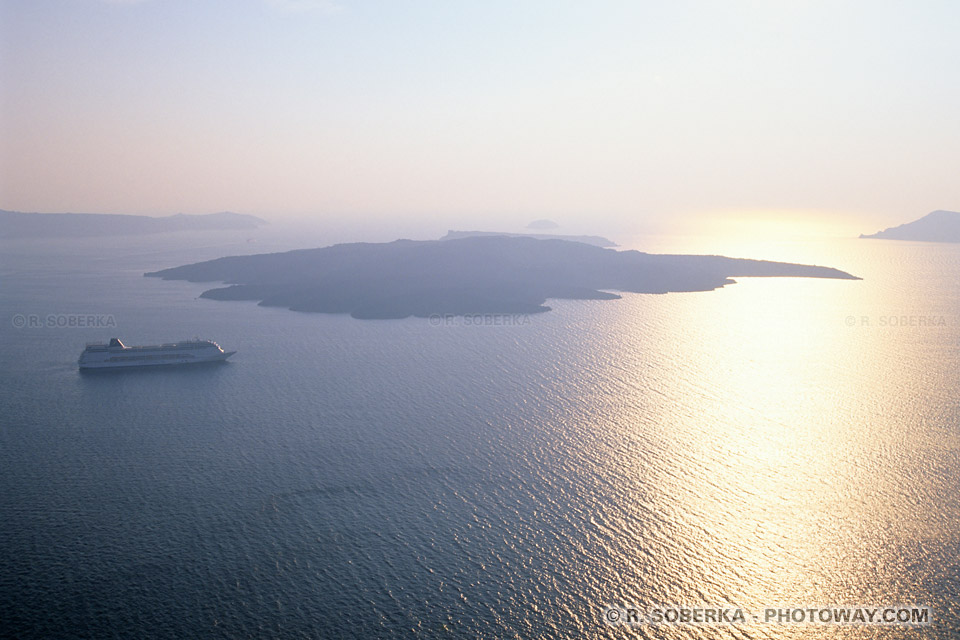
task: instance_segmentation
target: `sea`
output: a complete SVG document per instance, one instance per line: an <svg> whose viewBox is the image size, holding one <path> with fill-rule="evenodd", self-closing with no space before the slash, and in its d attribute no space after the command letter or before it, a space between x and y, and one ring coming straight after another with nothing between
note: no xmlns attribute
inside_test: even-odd
<svg viewBox="0 0 960 640"><path fill-rule="evenodd" d="M751 240L702 236L636 236L623 247L659 253L704 253L825 265L849 271L862 281L748 277L714 292L631 295L612 301L551 301L545 314L363 320L198 298L211 285L143 278L145 272L213 258L329 244L321 238L252 232L205 232L124 238L3 240L0 254L0 638L24 638L958 638L960 633L960 245L832 238ZM154 344L196 337L212 339L237 354L220 366L80 374L76 361L86 342L119 337L128 344Z"/></svg>

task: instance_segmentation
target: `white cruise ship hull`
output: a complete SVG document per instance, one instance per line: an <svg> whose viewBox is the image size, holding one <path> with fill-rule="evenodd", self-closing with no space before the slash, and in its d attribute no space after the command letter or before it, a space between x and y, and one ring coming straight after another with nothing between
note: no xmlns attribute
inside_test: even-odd
<svg viewBox="0 0 960 640"><path fill-rule="evenodd" d="M236 351L224 352L216 342L195 340L161 345L127 347L114 337L108 345L100 344L88 344L78 361L78 365L81 370L108 369L172 366L221 362L233 355Z"/></svg>

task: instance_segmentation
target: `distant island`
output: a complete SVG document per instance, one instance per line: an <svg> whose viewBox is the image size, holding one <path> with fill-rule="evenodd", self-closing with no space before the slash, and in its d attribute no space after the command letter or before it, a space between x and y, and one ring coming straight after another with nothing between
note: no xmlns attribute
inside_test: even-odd
<svg viewBox="0 0 960 640"><path fill-rule="evenodd" d="M61 237L86 237L153 234L165 232L254 229L267 222L254 216L227 212L199 215L178 214L164 217L78 213L28 213L0 210L0 238Z"/></svg>
<svg viewBox="0 0 960 640"><path fill-rule="evenodd" d="M546 230L557 229L560 225L553 221L548 219L538 219L532 221L525 226L529 229L542 230Z"/></svg>
<svg viewBox="0 0 960 640"><path fill-rule="evenodd" d="M861 234L860 239L888 239L933 242L960 242L960 213L946 210L936 210L915 221L887 229L871 235Z"/></svg>
<svg viewBox="0 0 960 640"><path fill-rule="evenodd" d="M463 231L449 230L445 236L440 239L444 241L469 237L484 236L528 237L540 240L563 240L573 242L578 242L600 247L609 248L618 246L617 244L606 238L599 236L589 236L583 235L579 236L551 234L527 233L515 233L480 231Z"/></svg>
<svg viewBox="0 0 960 640"><path fill-rule="evenodd" d="M533 313L549 311L547 299L620 299L613 291L649 293L708 291L734 283L733 276L858 279L834 268L711 256L657 255L634 251L619 251L568 241L502 236L477 236L458 239L427 241L398 240L390 243L356 243L280 253L228 257L147 273L147 277L196 282L221 282L231 285L206 291L200 297L219 300L252 300L264 306L283 307L298 311L351 314L355 318L384 319L441 314L464 315L487 313Z"/></svg>

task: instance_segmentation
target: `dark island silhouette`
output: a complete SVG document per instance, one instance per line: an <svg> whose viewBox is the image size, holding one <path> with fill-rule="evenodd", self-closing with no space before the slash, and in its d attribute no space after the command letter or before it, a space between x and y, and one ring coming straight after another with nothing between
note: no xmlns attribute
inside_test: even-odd
<svg viewBox="0 0 960 640"><path fill-rule="evenodd" d="M936 210L915 221L887 229L871 235L861 234L860 239L887 239L932 242L960 242L960 213L946 210Z"/></svg>
<svg viewBox="0 0 960 640"><path fill-rule="evenodd" d="M572 235L547 234L537 233L516 233L481 231L464 231L450 230L440 240L447 240L460 239L468 237L487 236L528 237L541 240L563 240L583 243L600 247L610 248L619 246L616 243L602 236L582 235L578 236Z"/></svg>
<svg viewBox="0 0 960 640"><path fill-rule="evenodd" d="M86 237L153 234L166 232L253 229L267 222L254 216L227 212L198 215L179 214L163 217L152 217L148 216L78 213L28 213L0 210L0 238L59 237Z"/></svg>
<svg viewBox="0 0 960 640"><path fill-rule="evenodd" d="M538 313L551 310L544 303L549 299L617 299L621 297L610 291L653 293L708 291L734 283L735 276L860 279L842 271L825 267L711 256L657 255L634 251L617 251L569 241L500 236L483 236L441 241L398 240L390 243L356 243L280 253L228 257L147 273L147 277L196 282L222 282L231 286L207 290L200 297L219 300L248 300L298 311L350 314L357 319L391 319L411 316Z"/></svg>

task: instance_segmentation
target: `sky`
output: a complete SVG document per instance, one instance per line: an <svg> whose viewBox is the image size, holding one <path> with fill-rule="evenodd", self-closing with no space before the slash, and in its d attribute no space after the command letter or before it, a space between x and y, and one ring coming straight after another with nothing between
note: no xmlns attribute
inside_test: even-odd
<svg viewBox="0 0 960 640"><path fill-rule="evenodd" d="M908 221L935 209L960 210L960 4L953 2L740 1L380 0L0 0L0 208L20 211L167 214L231 210L277 219L457 222L490 229L546 217L578 231L614 232L696 228L738 219L769 225L823 224L857 234Z"/></svg>

